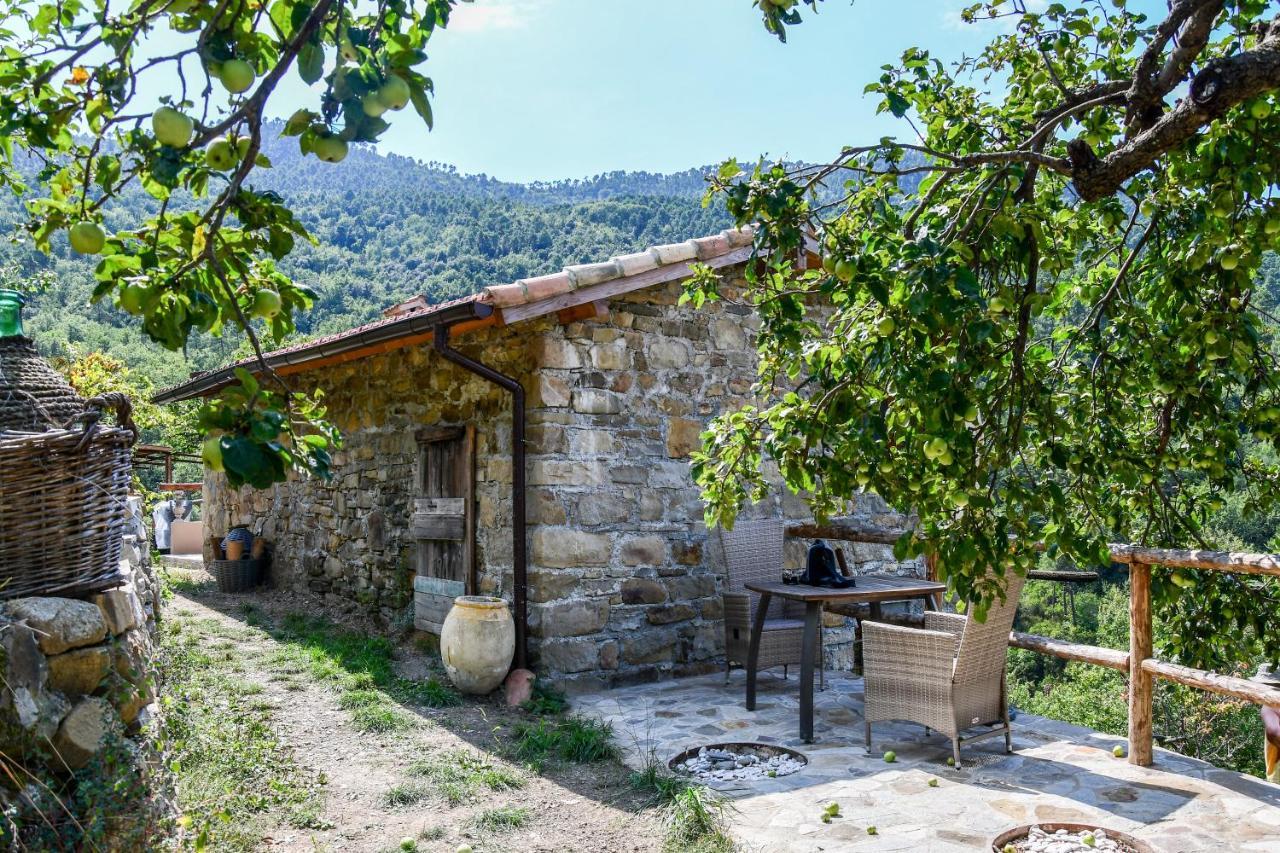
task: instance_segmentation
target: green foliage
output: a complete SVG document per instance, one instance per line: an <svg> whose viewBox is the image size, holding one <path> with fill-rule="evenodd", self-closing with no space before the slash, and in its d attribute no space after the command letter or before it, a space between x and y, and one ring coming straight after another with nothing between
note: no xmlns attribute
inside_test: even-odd
<svg viewBox="0 0 1280 853"><path fill-rule="evenodd" d="M516 790L523 787L525 781L522 776L509 768L465 750L455 750L416 761L410 768L410 773L429 782L440 796L453 806L471 800L484 791Z"/></svg>
<svg viewBox="0 0 1280 853"><path fill-rule="evenodd" d="M473 822L477 829L493 832L500 832L520 828L527 824L530 819L530 814L527 808L521 807L506 806L485 810L475 817Z"/></svg>
<svg viewBox="0 0 1280 853"><path fill-rule="evenodd" d="M1026 711L1123 737L1127 732L1127 679L1124 673L1077 662L1068 662L1023 650L1009 650L1008 682L1011 703ZM1229 769L1262 776L1262 730L1257 708L1245 702L1157 681L1153 713L1157 741L1166 747ZM1107 571L1101 583L1066 588L1061 584L1045 581L1028 581L1020 600L1017 630L1121 650L1128 650L1128 583L1124 571ZM1158 619L1155 625L1155 639L1161 655L1167 655L1181 628ZM1233 670L1234 674L1249 676L1257 660ZM1242 649L1255 647L1251 636L1235 636Z"/></svg>
<svg viewBox="0 0 1280 853"><path fill-rule="evenodd" d="M170 766L175 777L182 843L200 848L222 850L253 850L259 848L264 828L256 822L255 817L269 813L282 814L297 827L315 827L319 781L298 766L276 733L270 709L247 701L255 686L233 677L235 653L210 653L207 630L217 627L172 615L164 626L158 667L166 674L159 740L171 757Z"/></svg>
<svg viewBox="0 0 1280 853"><path fill-rule="evenodd" d="M982 611L1004 588L1002 576L1035 565L1037 541L1081 566L1106 565L1112 540L1178 548L1209 543L1206 519L1239 493L1244 516L1268 515L1279 492L1280 388L1264 252L1280 246L1280 157L1270 156L1280 131L1274 80L1232 75L1268 30L1267 3L1246 0L1218 13L1193 64L1216 70L1191 88L1217 100L1207 113L1178 112L1164 101L1185 74L1165 86L1140 61L1162 68L1170 48L1153 21L1121 2L1054 3L1032 12L1023 4L1001 0L969 7L965 18L1006 17L981 52L950 67L914 47L867 87L887 113L912 121L910 143L889 138L845 150L833 164L798 168L762 163L747 171L726 162L713 188L740 223L760 223L746 297L761 316L759 403L720 416L693 466L713 523L732 524L740 506L767 493L771 458L790 488L806 493L819 517L839 513L851 496L864 489L920 516L919 535L899 542L899 557L931 553L955 595ZM1280 633L1261 630L1277 600L1277 584L1215 575L1182 587L1159 575L1154 589L1163 620L1178 627L1165 646L1186 663L1221 667L1257 652L1280 658ZM806 269L796 261L807 234L818 234L823 268ZM763 3L773 28L799 23L791 4ZM818 203L834 174L857 173L837 203ZM690 300L718 298L704 275L691 285ZM1140 132L1168 119L1162 134Z"/></svg>
<svg viewBox="0 0 1280 853"><path fill-rule="evenodd" d="M272 4L136 3L111 6L75 0L56 4L30 0L6 4L0 43L7 60L0 74L0 183L25 199L28 232L37 249L48 254L66 230L75 250L97 258L93 301L112 301L137 318L148 337L171 350L183 349L195 332L220 334L225 325L237 326L259 348L251 318L258 317L267 336L276 342L295 330L295 315L310 307L314 296L277 267L298 242L313 239L279 195L249 186L249 174L273 165L262 149L265 108L281 78L293 73L319 88L318 103L295 112L283 131L298 138L298 150L332 163L345 158L351 142L375 142L390 124L381 115L411 105L429 129L432 81L421 73L429 37L447 24L454 0L401 0L364 8L329 0L276 0ZM333 434L319 409L305 407L278 382L270 397L239 385L213 409L237 409L239 417L201 421L202 429L225 431L228 474L235 481L261 485L282 480L290 469L325 476ZM116 220L116 202L130 187L139 187L156 202L148 214ZM154 86L165 94L149 121L139 120L154 105L138 93ZM21 170L32 162L39 165L33 179Z"/></svg>
<svg viewBox="0 0 1280 853"><path fill-rule="evenodd" d="M42 784L25 785L0 818L0 837L22 850L105 849L114 845L119 849L148 849L161 842L169 830L165 805L156 798L153 788L162 777L152 765L152 759L127 745L116 734L86 766L63 778L52 775L39 766L30 767L0 752L0 771L10 780L34 779Z"/></svg>
<svg viewBox="0 0 1280 853"><path fill-rule="evenodd" d="M568 707L568 702L563 692L550 685L540 682L535 682L531 698L521 705L522 709L530 713L541 716L554 716L564 713Z"/></svg>
<svg viewBox="0 0 1280 853"><path fill-rule="evenodd" d="M612 725L587 718L568 717L557 721L542 718L534 721L517 723L513 731L512 754L520 760L538 764L554 758L573 763L589 763L613 759L618 756L618 750L613 741Z"/></svg>
<svg viewBox="0 0 1280 853"><path fill-rule="evenodd" d="M730 853L738 847L727 834L726 821L729 805L724 798L704 786L687 786L677 792L666 808L664 849L670 851L692 851L696 853Z"/></svg>

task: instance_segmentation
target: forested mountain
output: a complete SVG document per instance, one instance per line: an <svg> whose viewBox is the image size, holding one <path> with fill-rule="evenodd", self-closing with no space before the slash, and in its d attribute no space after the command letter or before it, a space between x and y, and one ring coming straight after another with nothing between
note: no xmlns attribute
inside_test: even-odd
<svg viewBox="0 0 1280 853"><path fill-rule="evenodd" d="M281 193L319 242L315 247L300 243L283 268L319 294L314 309L299 321L299 335L310 336L337 331L377 317L382 308L418 293L437 301L473 292L481 288L652 245L711 233L730 224L724 209L701 207L704 167L673 174L615 172L581 180L523 185L499 181L484 175L461 175L452 167L379 154L370 147L356 147L340 166L300 156L294 139L270 139L265 148L274 168L256 171L254 185ZM0 244L6 277L29 279L43 272L51 274L50 288L29 300L25 327L47 354L63 356L98 351L114 355L159 386L181 381L190 371L209 368L232 357L241 341L204 337L193 341L186 354L166 352L145 339L134 320L107 302L91 307L92 262L75 256L63 242L54 258L45 258L23 243ZM154 210L154 201L139 191L123 198L124 208L108 215L108 224L122 228ZM25 219L18 200L0 198L0 226L6 234Z"/></svg>

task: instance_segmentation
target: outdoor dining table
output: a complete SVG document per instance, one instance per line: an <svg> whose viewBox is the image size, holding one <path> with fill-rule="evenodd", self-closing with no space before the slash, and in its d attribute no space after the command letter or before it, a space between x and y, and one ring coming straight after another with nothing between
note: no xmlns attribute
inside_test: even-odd
<svg viewBox="0 0 1280 853"><path fill-rule="evenodd" d="M878 618L881 603L922 599L932 602L945 591L945 585L938 582L907 577L864 575L856 578L856 585L840 589L776 582L751 582L744 584L745 588L759 595L750 636L746 672L746 710L753 711L756 705L756 680L760 641L769 604L773 596L804 603L805 611L801 657L799 730L801 739L807 743L813 742L813 681L815 658L822 651L818 648L820 619L823 605L828 602L871 604L873 618Z"/></svg>

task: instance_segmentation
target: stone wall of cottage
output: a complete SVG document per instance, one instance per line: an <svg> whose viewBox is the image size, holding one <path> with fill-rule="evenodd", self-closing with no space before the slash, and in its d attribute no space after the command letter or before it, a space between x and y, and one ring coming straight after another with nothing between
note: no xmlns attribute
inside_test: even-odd
<svg viewBox="0 0 1280 853"><path fill-rule="evenodd" d="M457 348L523 381L527 391L530 644L535 666L567 682L614 684L711 671L724 665L721 599L725 568L718 539L702 523L703 507L689 472L689 457L708 418L747 400L755 375L754 314L727 301L696 308L678 305L680 285L670 284L614 299L605 317L562 323L553 315L505 329L484 329L458 337ZM417 462L415 431L425 425L475 423L477 428L476 482L477 560L481 592L512 597L510 414L506 393L437 357L429 347L410 347L305 374L306 383L322 388L331 414L347 435L329 483L299 477L262 492L229 490L220 474L205 478L206 531L217 536L242 523L274 543L273 578L277 585L312 591L336 608L362 610L387 628L411 625L415 545L408 536ZM852 622L828 613L825 636L827 665L846 668L852 661ZM920 572L916 564L897 565L886 546L844 546L859 571ZM779 486L764 504L749 508L745 515L809 518L805 502ZM866 521L895 526L903 520L872 495L851 502L851 513ZM788 565L800 567L806 543L790 542L787 549Z"/></svg>
<svg viewBox="0 0 1280 853"><path fill-rule="evenodd" d="M721 595L726 571L718 537L703 525L703 505L690 474L689 459L709 418L748 401L756 371L754 336L759 321L749 308L732 303L733 282L722 290L729 299L695 308L679 305L679 283L636 292L611 302L608 318L552 325L540 331L529 420L539 453L530 457L530 620L541 666L572 680L615 683L707 672L725 665ZM852 663L853 624L843 616L827 614L825 637L827 665L847 669ZM809 519L804 499L779 486L765 503L748 509L745 515ZM919 571L918 565L897 565L886 547L860 545L844 549L860 570ZM872 495L851 503L851 513L868 521L894 526L904 521ZM785 549L788 566L800 567L807 543L794 541Z"/></svg>
<svg viewBox="0 0 1280 853"><path fill-rule="evenodd" d="M265 490L228 488L224 475L206 472L203 496L206 540L242 524L272 544L270 579L273 586L315 593L337 611L361 611L383 628L411 628L416 546L408 530L417 490L419 447L416 432L425 426L476 424L477 567L480 593L510 596L512 567L510 512L494 512L496 505L508 506L511 486L510 401L506 392L438 356L429 346L411 347L318 370L300 377L299 388L321 388L329 415L344 433L344 446L333 456L333 476L327 481L290 474L288 481ZM456 343L458 349L528 383L527 341L512 331L489 328L469 334ZM214 556L207 540L205 558Z"/></svg>
<svg viewBox="0 0 1280 853"><path fill-rule="evenodd" d="M146 542L129 535L124 544L121 561L121 583L113 589L83 597L32 596L0 602L0 752L13 758L37 762L56 772L81 769L105 747L127 736L142 740L155 695L153 652L160 612L160 590L148 556ZM20 811L44 798L37 785L27 785L14 792L7 782L0 785L0 838L10 806Z"/></svg>

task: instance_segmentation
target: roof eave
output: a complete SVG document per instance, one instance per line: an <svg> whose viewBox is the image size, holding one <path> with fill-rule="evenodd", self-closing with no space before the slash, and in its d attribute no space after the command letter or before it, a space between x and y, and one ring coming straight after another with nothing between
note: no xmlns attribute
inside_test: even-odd
<svg viewBox="0 0 1280 853"><path fill-rule="evenodd" d="M269 368L301 367L309 363L332 358L418 334L428 333L442 325L450 325L468 320L483 320L492 315L494 308L489 304L478 299L448 306L438 311L417 312L360 333L306 347L267 355L264 360ZM243 367L253 373L258 366L251 362L230 365L197 377L190 381L164 390L153 396L152 402L159 404L170 403L208 395L232 383L236 368Z"/></svg>

